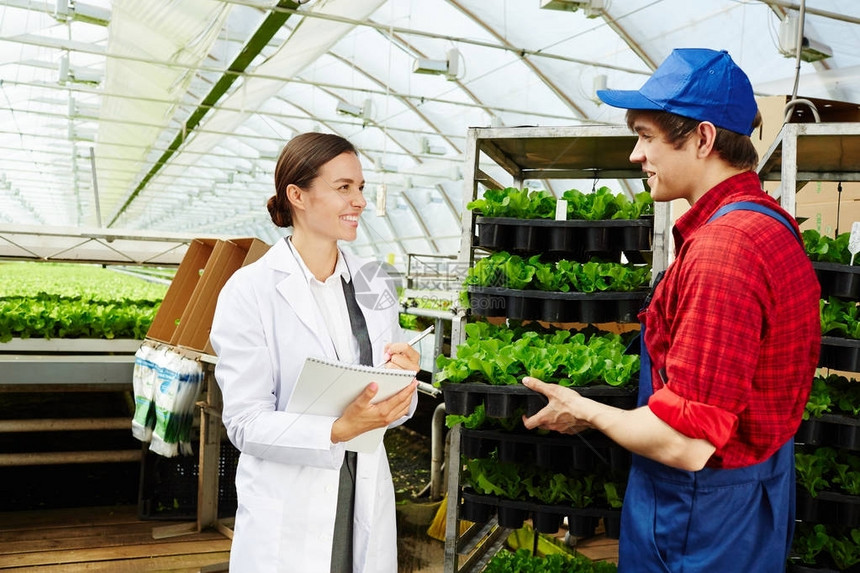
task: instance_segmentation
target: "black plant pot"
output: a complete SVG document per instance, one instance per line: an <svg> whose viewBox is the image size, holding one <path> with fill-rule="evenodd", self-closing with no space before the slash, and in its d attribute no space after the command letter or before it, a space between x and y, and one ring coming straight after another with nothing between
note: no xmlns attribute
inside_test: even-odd
<svg viewBox="0 0 860 573"><path fill-rule="evenodd" d="M529 296L512 295L506 297L507 317L514 320L529 320L541 314L543 300ZM520 293L525 291L516 291Z"/></svg>
<svg viewBox="0 0 860 573"><path fill-rule="evenodd" d="M531 417L548 405L548 399L544 395L534 392L533 392L526 397L526 416Z"/></svg>
<svg viewBox="0 0 860 573"><path fill-rule="evenodd" d="M813 262L812 265L820 282L821 290L821 297L825 299L832 296L848 300L860 300L860 266L853 266L833 263Z"/></svg>
<svg viewBox="0 0 860 573"><path fill-rule="evenodd" d="M550 512L539 511L534 513L533 520L533 526L539 533L554 534L561 528L562 516L561 514Z"/></svg>
<svg viewBox="0 0 860 573"><path fill-rule="evenodd" d="M481 404L484 400L484 396L482 393L470 392L466 384L443 384L443 396L447 414L466 416L472 414L477 406Z"/></svg>
<svg viewBox="0 0 860 573"><path fill-rule="evenodd" d="M605 534L607 538L614 539L619 539L621 528L621 519L620 512L618 516L607 516L603 517Z"/></svg>
<svg viewBox="0 0 860 573"><path fill-rule="evenodd" d="M860 372L860 340L849 339L829 336L822 336L822 342L819 366L843 371L856 372Z"/></svg>
<svg viewBox="0 0 860 573"><path fill-rule="evenodd" d="M460 518L464 520L476 523L485 523L491 518L494 512L494 506L486 503L482 503L474 500L464 499L460 508Z"/></svg>
<svg viewBox="0 0 860 573"><path fill-rule="evenodd" d="M568 525L570 534L578 538L591 537L595 535L595 531L599 524L599 517L587 515L568 515Z"/></svg>
<svg viewBox="0 0 860 573"><path fill-rule="evenodd" d="M795 436L795 443L803 444L816 445L820 444L823 431L823 426L817 419L811 418L812 419L802 421Z"/></svg>
<svg viewBox="0 0 860 573"><path fill-rule="evenodd" d="M485 400L486 416L493 418L507 418L513 415L516 404L520 397L509 393L487 393Z"/></svg>
<svg viewBox="0 0 860 573"><path fill-rule="evenodd" d="M498 508L498 521L500 526L515 529L519 529L523 527L523 521L529 517L529 511L515 507L511 507L503 503Z"/></svg>
<svg viewBox="0 0 860 573"><path fill-rule="evenodd" d="M651 236L652 226L634 226L632 227L625 227L620 230L618 242L612 246L623 251L651 251Z"/></svg>
<svg viewBox="0 0 860 573"><path fill-rule="evenodd" d="M618 471L622 473L628 472L632 463L632 454L627 450L618 446L613 446L608 448L608 457L610 464L610 468L614 471Z"/></svg>
<svg viewBox="0 0 860 573"><path fill-rule="evenodd" d="M510 228L503 225L493 223L477 224L477 241L476 245L491 250L506 250L510 248L513 236Z"/></svg>
<svg viewBox="0 0 860 573"><path fill-rule="evenodd" d="M802 425L811 422L819 428L814 445L827 446L852 450L860 450L860 419L850 416L831 414L825 414L820 417L804 421Z"/></svg>
<svg viewBox="0 0 860 573"><path fill-rule="evenodd" d="M474 315L489 317L501 317L507 315L507 297L479 292L470 292L469 297L471 311Z"/></svg>
<svg viewBox="0 0 860 573"><path fill-rule="evenodd" d="M500 440L498 443L498 453L500 461L504 462L523 463L529 449L526 444L510 440Z"/></svg>
<svg viewBox="0 0 860 573"><path fill-rule="evenodd" d="M836 426L833 444L836 447L852 450L860 450L860 427L856 418L847 417L841 417L846 422L852 423L841 423Z"/></svg>
<svg viewBox="0 0 860 573"><path fill-rule="evenodd" d="M585 232L585 250L589 252L611 252L613 247L610 241L610 228L606 227L588 227Z"/></svg>
<svg viewBox="0 0 860 573"><path fill-rule="evenodd" d="M595 468L597 460L593 451L586 446L581 447L576 447L568 450L568 454L570 457L570 467L575 471L591 472Z"/></svg>
<svg viewBox="0 0 860 573"><path fill-rule="evenodd" d="M569 459L559 455L559 448L551 443L547 444L542 444L538 443L535 448L536 466L560 473L566 472L569 468Z"/></svg>
<svg viewBox="0 0 860 573"><path fill-rule="evenodd" d="M547 322L553 323L580 322L580 316L581 314L579 301L562 299L563 298L549 298L542 300L541 313L536 316Z"/></svg>
<svg viewBox="0 0 860 573"><path fill-rule="evenodd" d="M564 253L566 258L574 260L579 260L583 258L584 252L584 247L583 236L579 229L572 227L557 227L548 229L547 234L547 250L550 252Z"/></svg>
<svg viewBox="0 0 860 573"><path fill-rule="evenodd" d="M488 458L495 445L495 442L483 438L477 435L463 435L461 439L461 454L467 458L472 459Z"/></svg>
<svg viewBox="0 0 860 573"><path fill-rule="evenodd" d="M513 249L519 251L529 253L546 251L546 243L544 237L544 227L522 225L514 228L514 240Z"/></svg>
<svg viewBox="0 0 860 573"><path fill-rule="evenodd" d="M829 491L820 491L814 498L803 487L797 487L797 515L799 519L813 523L831 524L854 528L860 525L860 496L855 496Z"/></svg>

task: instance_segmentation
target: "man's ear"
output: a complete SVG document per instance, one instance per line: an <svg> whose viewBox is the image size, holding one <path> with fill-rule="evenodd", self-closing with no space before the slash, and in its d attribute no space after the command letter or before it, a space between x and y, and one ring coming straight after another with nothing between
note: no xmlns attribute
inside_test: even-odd
<svg viewBox="0 0 860 573"><path fill-rule="evenodd" d="M705 121L698 124L695 135L695 140L697 148L697 156L703 158L708 156L713 149L716 136L716 127L710 122Z"/></svg>
<svg viewBox="0 0 860 573"><path fill-rule="evenodd" d="M286 198L294 209L303 210L307 207L304 204L304 190L294 184L289 184L286 189Z"/></svg>

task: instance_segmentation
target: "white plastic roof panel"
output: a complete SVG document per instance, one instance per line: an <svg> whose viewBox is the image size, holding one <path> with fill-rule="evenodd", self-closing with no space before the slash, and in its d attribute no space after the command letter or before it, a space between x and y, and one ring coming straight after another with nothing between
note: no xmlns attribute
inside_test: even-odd
<svg viewBox="0 0 860 573"><path fill-rule="evenodd" d="M107 93L126 91L134 95L135 99L107 96L102 102L96 157L96 167L99 174L118 170L120 161L124 163L122 173L100 188L99 199L106 216L118 210L136 179L134 171L128 171L128 166L142 168L144 158L155 140L170 124L175 108L188 89L196 67L204 61L219 33L230 7L201 0L185 0L169 3L149 3L124 0L112 3L112 16L108 31L110 37L104 85ZM135 146L113 147L115 143L133 142Z"/></svg>

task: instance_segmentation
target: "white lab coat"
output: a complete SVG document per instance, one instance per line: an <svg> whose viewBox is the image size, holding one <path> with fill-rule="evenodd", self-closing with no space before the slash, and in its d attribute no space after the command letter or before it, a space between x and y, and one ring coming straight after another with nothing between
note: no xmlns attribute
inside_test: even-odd
<svg viewBox="0 0 860 573"><path fill-rule="evenodd" d="M280 240L258 261L236 271L220 293L210 338L218 357L215 374L223 395L223 419L229 438L241 452L236 477L238 504L230 564L231 573L261 573L274 572L329 573L340 468L344 455L344 444L331 445L330 434L335 417L289 414L284 410L306 356L335 358L335 350L306 279L285 240ZM354 523L354 573L395 573L397 569L394 493L388 461L383 445L372 454L358 454ZM381 265L342 253L353 277L360 271L362 278L356 285L356 295L366 320L376 365L380 362L385 343L401 340L396 299L386 275L377 273ZM415 395L409 413L411 417L418 401ZM371 309L376 292L384 294ZM391 425L403 423L408 416Z"/></svg>

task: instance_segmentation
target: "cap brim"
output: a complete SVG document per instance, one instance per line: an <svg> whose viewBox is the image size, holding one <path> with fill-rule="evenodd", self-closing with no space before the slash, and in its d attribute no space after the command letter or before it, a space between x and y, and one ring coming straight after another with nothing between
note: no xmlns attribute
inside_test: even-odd
<svg viewBox="0 0 860 573"><path fill-rule="evenodd" d="M631 90L597 90L596 94L601 101L611 106L626 109L659 110L664 109L643 95L639 91Z"/></svg>

